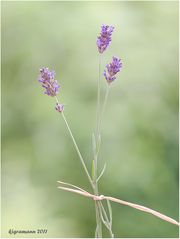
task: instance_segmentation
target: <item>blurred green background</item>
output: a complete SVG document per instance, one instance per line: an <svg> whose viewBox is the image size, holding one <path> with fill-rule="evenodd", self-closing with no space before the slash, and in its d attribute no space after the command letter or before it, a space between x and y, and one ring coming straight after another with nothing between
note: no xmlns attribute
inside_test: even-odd
<svg viewBox="0 0 180 239"><path fill-rule="evenodd" d="M112 85L109 99L103 121L102 144L99 165L100 171L107 162L107 167L104 175L100 181L100 194L109 195L152 208L178 220L178 2L2 2L2 215L2 237L9 237L8 229L25 230L47 229L49 233L36 235L40 237L94 237L95 223L94 203L89 199L63 191L57 190L57 180L72 183L85 189L91 191L88 181L80 163L62 118L54 110L55 100L43 94L43 90L37 80L39 68L46 66L56 71L56 79L61 83L60 101L66 104L65 113L89 169L91 171L92 154L91 135L95 125L96 99L96 89L98 73L98 54L96 44L96 39L102 23L115 25L111 44L108 49L103 55L102 64L102 71L113 55L122 58L123 68L117 79ZM178 237L178 227L168 223L145 213L117 204L112 204L113 214L113 230L116 237ZM106 83L102 76L102 86L104 91ZM104 236L109 237L108 233L104 229ZM16 237L25 237L19 233Z"/></svg>

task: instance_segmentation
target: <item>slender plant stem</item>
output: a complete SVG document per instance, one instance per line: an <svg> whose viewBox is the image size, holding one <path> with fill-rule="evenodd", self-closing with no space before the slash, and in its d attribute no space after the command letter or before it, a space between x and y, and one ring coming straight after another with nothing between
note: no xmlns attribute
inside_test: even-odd
<svg viewBox="0 0 180 239"><path fill-rule="evenodd" d="M101 54L99 54L99 67L98 74L97 89L97 114L96 118L97 116L96 123L96 142L98 142L99 134L99 126L100 110L100 104L101 92L100 87L101 89L101 79L100 81L101 77Z"/></svg>
<svg viewBox="0 0 180 239"><path fill-rule="evenodd" d="M100 105L98 110L99 110L98 114L97 123L96 142L96 152L95 159L96 161L95 166L98 166L97 165L97 164L100 148L101 143L100 139L101 131L102 121L104 113L107 103L108 96L109 94L110 86L111 85L107 84L106 91L102 108L102 110L100 113ZM96 208L96 212L98 210L99 212L99 216L98 220L102 221L105 225L108 225L108 227L106 226L110 234L111 238L113 238L114 237L111 226L110 226L106 212L102 203L100 202L98 202L98 208ZM95 190L97 190L97 191L94 191L95 195L98 195L98 188L97 172L97 168L95 167L95 176L96 176L95 181ZM105 223L102 219L102 215L104 214L105 216ZM100 80L100 74L99 75L99 82ZM100 72L100 70L98 71ZM99 84L98 85L99 87Z"/></svg>
<svg viewBox="0 0 180 239"><path fill-rule="evenodd" d="M99 127L100 109L100 98L101 93L100 88L101 68L101 55L99 55L99 70L98 74L97 91L97 104L96 121L96 151L94 154L94 176L93 180L94 186L94 194L96 195L100 194L98 192L98 184L97 180L98 176L98 150L100 142ZM97 237L101 238L102 236L102 231L101 214L101 210L100 205L98 201L96 202L95 200L96 221L97 225L96 230L97 234L96 232Z"/></svg>
<svg viewBox="0 0 180 239"><path fill-rule="evenodd" d="M83 158L78 147L72 132L69 125L63 112L62 110L61 114L65 123L67 129L70 135L76 150L82 165L86 174L93 189L94 189L94 185L91 178L86 166ZM55 97L56 99L56 101L59 105L59 102L57 96Z"/></svg>
<svg viewBox="0 0 180 239"><path fill-rule="evenodd" d="M107 226L106 224L106 226L110 234L110 237L113 238L114 238L114 235L112 231L112 224L111 226L106 212L102 203L101 201L100 204L100 205L102 209L102 211L106 219Z"/></svg>
<svg viewBox="0 0 180 239"><path fill-rule="evenodd" d="M99 134L101 132L102 122L103 117L107 103L107 101L110 89L110 85L107 83L105 96L103 104L101 113L99 121Z"/></svg>
<svg viewBox="0 0 180 239"><path fill-rule="evenodd" d="M92 180L90 176L86 166L83 158L78 147L73 135L71 130L69 126L65 116L63 112L61 112L63 118L65 123L70 135L73 142L76 150L81 162L84 169L86 173L90 183L93 188L94 186L92 182Z"/></svg>
<svg viewBox="0 0 180 239"><path fill-rule="evenodd" d="M100 88L101 70L101 54L99 57L99 73L97 87L97 112L96 131L96 152L94 156L94 181L93 179L94 185L94 194L98 196L99 192L98 191L98 158L100 149L101 139L100 141L101 128L102 120L105 109L107 102L109 91L109 87L111 87L107 84L106 92L103 105L102 107L102 111L101 112L100 103L101 103L100 100L101 93ZM96 220L97 224L98 234L102 235L102 220L101 216L102 214L102 210L105 215L107 223L108 223L108 218L105 210L102 203L98 202L95 202L96 216ZM111 236L111 238L113 234L110 226L109 225L109 231Z"/></svg>

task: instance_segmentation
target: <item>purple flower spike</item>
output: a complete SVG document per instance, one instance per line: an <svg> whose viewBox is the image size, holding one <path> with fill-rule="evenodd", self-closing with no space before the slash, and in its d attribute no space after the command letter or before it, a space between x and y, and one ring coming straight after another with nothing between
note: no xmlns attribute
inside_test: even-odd
<svg viewBox="0 0 180 239"><path fill-rule="evenodd" d="M46 89L44 93L52 97L56 96L58 93L59 87L60 87L58 83L54 78L55 78L55 73L54 71L50 71L48 68L44 67L41 69L40 70L39 81L42 85L42 87Z"/></svg>
<svg viewBox="0 0 180 239"><path fill-rule="evenodd" d="M121 59L117 58L113 56L112 61L112 62L107 65L106 64L107 71L107 73L105 69L104 72L104 76L106 79L106 80L109 84L115 80L116 78L116 76L115 75L121 70L122 66Z"/></svg>
<svg viewBox="0 0 180 239"><path fill-rule="evenodd" d="M99 53L101 53L102 54L106 49L110 43L111 39L112 31L113 33L114 28L113 26L103 25L101 27L101 32L99 37L98 38L96 43L97 43Z"/></svg>
<svg viewBox="0 0 180 239"><path fill-rule="evenodd" d="M61 112L64 110L64 105L62 104L56 103L56 108L55 106L56 111Z"/></svg>

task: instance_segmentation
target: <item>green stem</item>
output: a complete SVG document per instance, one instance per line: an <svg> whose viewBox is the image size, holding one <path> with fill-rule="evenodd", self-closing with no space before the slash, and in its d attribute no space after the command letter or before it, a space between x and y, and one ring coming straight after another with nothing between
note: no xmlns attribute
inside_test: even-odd
<svg viewBox="0 0 180 239"><path fill-rule="evenodd" d="M98 173L98 150L100 141L99 132L99 127L100 109L100 94L101 96L100 87L101 69L101 55L99 55L99 71L98 75L97 90L97 104L96 121L96 151L94 154L94 176L93 180L94 186L94 194L97 195L99 194L98 189L98 185L97 181ZM102 238L102 231L101 214L101 210L99 202L95 201L96 220L97 226L97 237Z"/></svg>
<svg viewBox="0 0 180 239"><path fill-rule="evenodd" d="M81 162L84 169L86 173L90 183L93 188L94 188L94 186L92 182L92 180L86 167L85 163L78 147L75 140L71 130L69 126L65 116L63 112L61 112L63 118L65 123L70 135L73 142L76 150Z"/></svg>
<svg viewBox="0 0 180 239"><path fill-rule="evenodd" d="M98 111L99 111L97 115L98 115L97 120L97 124L96 141L96 153L94 157L94 162L95 160L94 167L94 177L95 175L94 182L94 194L97 195L98 195L98 190L97 173L97 164L100 147L101 142L100 141L99 137L100 137L102 121L104 113L106 106L109 93L110 86L108 83L107 86L104 100L101 113L100 112L100 107L99 105ZM100 225L98 228L100 227L101 231L100 233L102 233L102 221L101 217L102 213L104 213L106 220L106 221L108 224L108 230L112 238L114 237L111 227L108 222L108 218L105 210L102 203L100 202L96 202L98 203L95 203L96 212L96 216L97 226ZM98 75L100 76L100 74ZM99 78L100 81L100 77ZM99 87L99 84L98 85ZM99 93L99 90L98 91Z"/></svg>
<svg viewBox="0 0 180 239"><path fill-rule="evenodd" d="M114 238L114 235L112 231L112 224L111 226L106 212L102 203L101 201L100 204L100 205L102 209L102 211L105 217L107 224L106 226L110 234L110 237L113 238Z"/></svg>
<svg viewBox="0 0 180 239"><path fill-rule="evenodd" d="M100 103L101 93L100 88L101 80L100 82L101 76L101 53L99 56L99 70L98 74L97 89L97 112L96 127L96 141L98 144L99 136L99 126L100 110Z"/></svg>
<svg viewBox="0 0 180 239"><path fill-rule="evenodd" d="M70 135L73 142L78 155L84 169L86 174L93 189L94 189L94 186L91 178L88 171L83 158L78 147L72 132L67 121L65 116L63 112L63 110L61 113L67 129L68 129ZM57 96L55 97L56 99L56 101L59 105L59 102Z"/></svg>
<svg viewBox="0 0 180 239"><path fill-rule="evenodd" d="M101 113L99 121L99 133L100 135L102 125L102 121L104 113L107 103L107 101L110 89L110 85L108 84L107 83L105 96L104 100Z"/></svg>

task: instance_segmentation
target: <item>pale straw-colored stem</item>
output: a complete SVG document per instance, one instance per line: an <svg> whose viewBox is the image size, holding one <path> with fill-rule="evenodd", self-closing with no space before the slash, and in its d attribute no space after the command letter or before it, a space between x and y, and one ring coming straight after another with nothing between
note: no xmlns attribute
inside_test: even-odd
<svg viewBox="0 0 180 239"><path fill-rule="evenodd" d="M100 195L101 199L100 200L106 199L111 201L125 205L136 209L139 210L149 213L157 217L161 218L161 219L173 224L180 226L179 222L178 222L171 218L167 216L152 209L136 204L132 203L122 200L112 197L107 196L101 197Z"/></svg>
<svg viewBox="0 0 180 239"><path fill-rule="evenodd" d="M147 213L151 214L163 220L176 225L179 226L180 226L180 223L173 219L161 213L149 208L145 207L141 205L136 204L119 199L113 197L101 195L99 196L91 194L88 192L87 192L80 188L78 189L66 188L68 187L59 186L58 188L62 189L63 190L73 192L84 196L87 197L91 198L96 201L107 200L114 202L131 207L141 211L143 211ZM77 188L76 186L72 185L72 187Z"/></svg>
<svg viewBox="0 0 180 239"><path fill-rule="evenodd" d="M81 188L72 184L63 182L61 181L56 181L59 183L63 185L69 186L73 188L77 189L83 192L88 194L88 192Z"/></svg>

